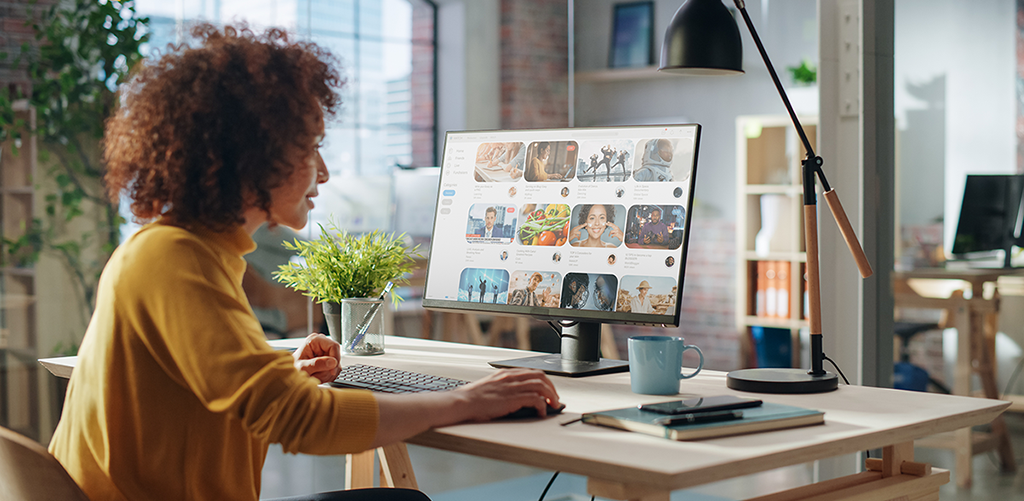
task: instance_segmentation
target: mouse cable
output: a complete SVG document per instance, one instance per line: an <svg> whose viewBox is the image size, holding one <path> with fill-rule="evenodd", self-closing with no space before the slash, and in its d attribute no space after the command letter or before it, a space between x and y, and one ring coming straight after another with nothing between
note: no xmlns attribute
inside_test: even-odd
<svg viewBox="0 0 1024 501"><path fill-rule="evenodd" d="M560 472L556 471L546 485L542 492L540 496L539 501L543 501L547 493L555 480L558 476Z"/></svg>

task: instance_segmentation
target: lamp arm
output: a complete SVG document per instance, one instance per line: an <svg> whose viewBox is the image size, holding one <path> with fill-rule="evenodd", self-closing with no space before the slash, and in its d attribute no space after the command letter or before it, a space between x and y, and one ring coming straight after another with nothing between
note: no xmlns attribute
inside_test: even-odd
<svg viewBox="0 0 1024 501"><path fill-rule="evenodd" d="M757 33L746 9L744 0L733 0L736 6L740 12L776 87L794 124L796 129L807 152L809 158L815 157L814 150L804 130L801 125L779 78ZM822 177L819 164L818 175ZM823 184L827 183L822 178Z"/></svg>
<svg viewBox="0 0 1024 501"><path fill-rule="evenodd" d="M807 157L803 163L804 171L804 206L816 206L815 183L815 174L822 184L824 195L831 211L862 276L866 278L873 274L871 267L836 193L829 185L821 168L823 161L816 154L796 114L746 9L744 0L733 0L740 13L748 29L776 87L799 136L807 152Z"/></svg>

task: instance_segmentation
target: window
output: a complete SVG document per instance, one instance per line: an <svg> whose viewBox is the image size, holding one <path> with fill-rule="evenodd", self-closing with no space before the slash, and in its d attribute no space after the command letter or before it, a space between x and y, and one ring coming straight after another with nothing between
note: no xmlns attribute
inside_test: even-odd
<svg viewBox="0 0 1024 501"><path fill-rule="evenodd" d="M411 167L435 165L435 136L434 88L435 48L434 42L435 4L428 0L175 0L137 0L137 10L140 16L149 16L151 35L148 51L164 50L167 44L181 41L191 22L231 23L244 21L257 30L272 26L280 27L330 49L340 61L347 83L342 93L343 104L334 122L329 123L322 152L333 179L321 192L342 193L341 188L329 186L342 179L387 177L395 166ZM324 213L318 208L312 220L322 221Z"/></svg>

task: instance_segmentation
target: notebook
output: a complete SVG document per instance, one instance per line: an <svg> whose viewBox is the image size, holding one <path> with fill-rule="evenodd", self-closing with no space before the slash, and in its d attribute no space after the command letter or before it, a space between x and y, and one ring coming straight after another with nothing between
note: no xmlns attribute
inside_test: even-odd
<svg viewBox="0 0 1024 501"><path fill-rule="evenodd" d="M820 424L824 423L824 412L781 404L765 402L759 407L743 409L735 412L742 412L742 417L738 419L705 423L670 425L662 424L668 415L645 411L633 407L583 414L582 419L584 423L614 428L677 440L693 440L760 432L772 430Z"/></svg>

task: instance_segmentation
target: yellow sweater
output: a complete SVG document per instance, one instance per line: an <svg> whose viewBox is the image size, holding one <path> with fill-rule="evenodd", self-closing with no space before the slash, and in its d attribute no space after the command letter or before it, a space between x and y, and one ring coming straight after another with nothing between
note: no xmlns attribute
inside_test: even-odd
<svg viewBox="0 0 1024 501"><path fill-rule="evenodd" d="M318 454L348 453L368 449L376 433L378 408L370 392L334 390L318 387L316 380L294 369L290 353L270 349L240 285L246 264L242 257L256 246L242 229L229 233L193 232L158 222L145 227L116 250L101 277L96 308L79 351L60 420L49 449L92 500L258 500L261 470L269 443L281 443L285 451Z"/></svg>

